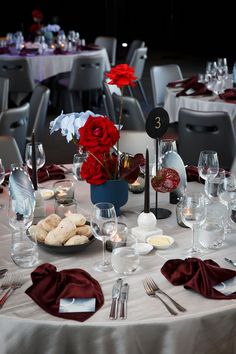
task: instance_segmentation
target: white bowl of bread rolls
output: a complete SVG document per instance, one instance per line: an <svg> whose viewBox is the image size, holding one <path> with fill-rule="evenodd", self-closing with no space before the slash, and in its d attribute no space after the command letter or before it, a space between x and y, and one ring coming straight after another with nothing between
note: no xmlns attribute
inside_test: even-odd
<svg viewBox="0 0 236 354"><path fill-rule="evenodd" d="M94 236L92 234L91 228L84 215L77 213L69 213L63 218L62 218L56 214L51 214L45 218L41 220L35 225L30 226L28 230L30 237L37 239L38 244L47 250L58 253L67 253L76 252L81 250L88 246L91 242L95 240Z"/></svg>

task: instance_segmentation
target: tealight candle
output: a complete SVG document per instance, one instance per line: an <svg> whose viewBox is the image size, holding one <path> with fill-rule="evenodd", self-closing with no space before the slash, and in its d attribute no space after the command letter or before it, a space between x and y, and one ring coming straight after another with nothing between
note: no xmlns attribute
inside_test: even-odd
<svg viewBox="0 0 236 354"><path fill-rule="evenodd" d="M131 184L129 184L129 190L133 193L142 193L144 191L145 183L144 177L140 176L139 176L136 181Z"/></svg>

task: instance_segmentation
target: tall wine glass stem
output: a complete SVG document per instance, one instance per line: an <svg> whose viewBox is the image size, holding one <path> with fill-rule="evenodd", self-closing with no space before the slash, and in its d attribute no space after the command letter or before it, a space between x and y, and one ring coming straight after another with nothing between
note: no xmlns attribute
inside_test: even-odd
<svg viewBox="0 0 236 354"><path fill-rule="evenodd" d="M227 206L227 217L226 224L224 228L224 232L227 233L233 232L232 231L232 227L231 229L230 225L231 211L230 204L228 201Z"/></svg>
<svg viewBox="0 0 236 354"><path fill-rule="evenodd" d="M102 266L105 266L109 264L108 260L106 258L106 241L104 237L102 241L103 255Z"/></svg>

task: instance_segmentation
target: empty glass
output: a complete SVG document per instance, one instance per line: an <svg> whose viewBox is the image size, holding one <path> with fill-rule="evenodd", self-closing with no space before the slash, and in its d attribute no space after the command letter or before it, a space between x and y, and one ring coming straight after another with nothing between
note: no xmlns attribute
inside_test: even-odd
<svg viewBox="0 0 236 354"><path fill-rule="evenodd" d="M200 152L198 163L198 172L200 177L206 181L209 178L215 177L218 173L219 169L219 165L218 156L217 152L212 150L204 150ZM207 183L205 183L205 192L206 194L206 189ZM206 200L207 203L210 200Z"/></svg>
<svg viewBox="0 0 236 354"><path fill-rule="evenodd" d="M38 262L38 254L37 241L36 237L30 236L28 234L26 230L22 229L20 230L14 230L12 233L11 253L11 257L15 264L23 268L27 268L34 267Z"/></svg>
<svg viewBox="0 0 236 354"><path fill-rule="evenodd" d="M77 180L82 180L81 174L80 173L82 165L85 160L87 156L88 155L84 152L74 154L73 159L73 164L72 169L74 178Z"/></svg>
<svg viewBox="0 0 236 354"><path fill-rule="evenodd" d="M137 269L139 265L139 254L137 244L137 239L131 235L129 234L126 238L126 242L122 245L119 247L115 247L112 252L111 259L113 270L117 273L125 275L129 275L135 272Z"/></svg>

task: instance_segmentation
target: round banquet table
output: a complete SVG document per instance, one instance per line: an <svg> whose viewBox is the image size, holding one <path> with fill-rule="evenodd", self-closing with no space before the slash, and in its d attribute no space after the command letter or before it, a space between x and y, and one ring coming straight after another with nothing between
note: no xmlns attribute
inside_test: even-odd
<svg viewBox="0 0 236 354"><path fill-rule="evenodd" d="M173 212L170 218L158 221L158 227L162 228L164 233L174 237L175 241L171 248L164 250L154 250L146 256L140 256L140 267L133 275L121 277L130 285L127 310L128 314L126 320L109 320L112 286L119 275L113 271L104 273L96 272L92 266L102 255L102 247L100 242L96 240L81 252L63 255L50 253L39 249L40 263L49 262L56 266L58 270L74 268L81 268L89 272L100 284L104 294L105 302L101 309L83 323L52 316L39 307L32 299L25 294L25 290L31 285L30 273L33 269L20 269L12 261L10 256L11 232L7 218L7 208L0 210L0 268L7 268L11 271L19 271L29 276L27 282L10 297L0 311L0 349L1 354L15 353L20 354L61 354L68 353L72 354L85 353L108 354L180 354L184 353L193 354L227 354L236 352L236 338L235 334L236 312L236 300L214 300L205 298L197 293L185 289L181 286L172 286L159 271L167 259L183 258L184 250L190 246L191 236L191 230L176 225L175 206L168 203L169 194L160 194L160 207L166 207ZM145 293L141 281L147 276L152 276L159 286L188 310L184 313L179 312L177 316L171 316L158 299L149 297ZM229 235L222 247L216 250L209 250L204 254L203 259L211 258L223 267L234 268L224 262L224 256L236 259L236 233ZM130 228L137 225L137 217L143 208L143 194L134 194L130 193L128 202L122 209L120 220L127 223ZM78 210L83 213L89 218L91 206L89 195L89 186L86 182L80 181L76 183L76 197L78 201ZM0 197L0 203L8 204L8 191L6 187ZM54 207L54 199L45 201L47 213L52 212ZM188 183L188 189L197 190L202 190L203 186L195 182ZM52 186L53 180L42 184L45 188ZM154 194L152 190L151 201L154 204Z"/></svg>

